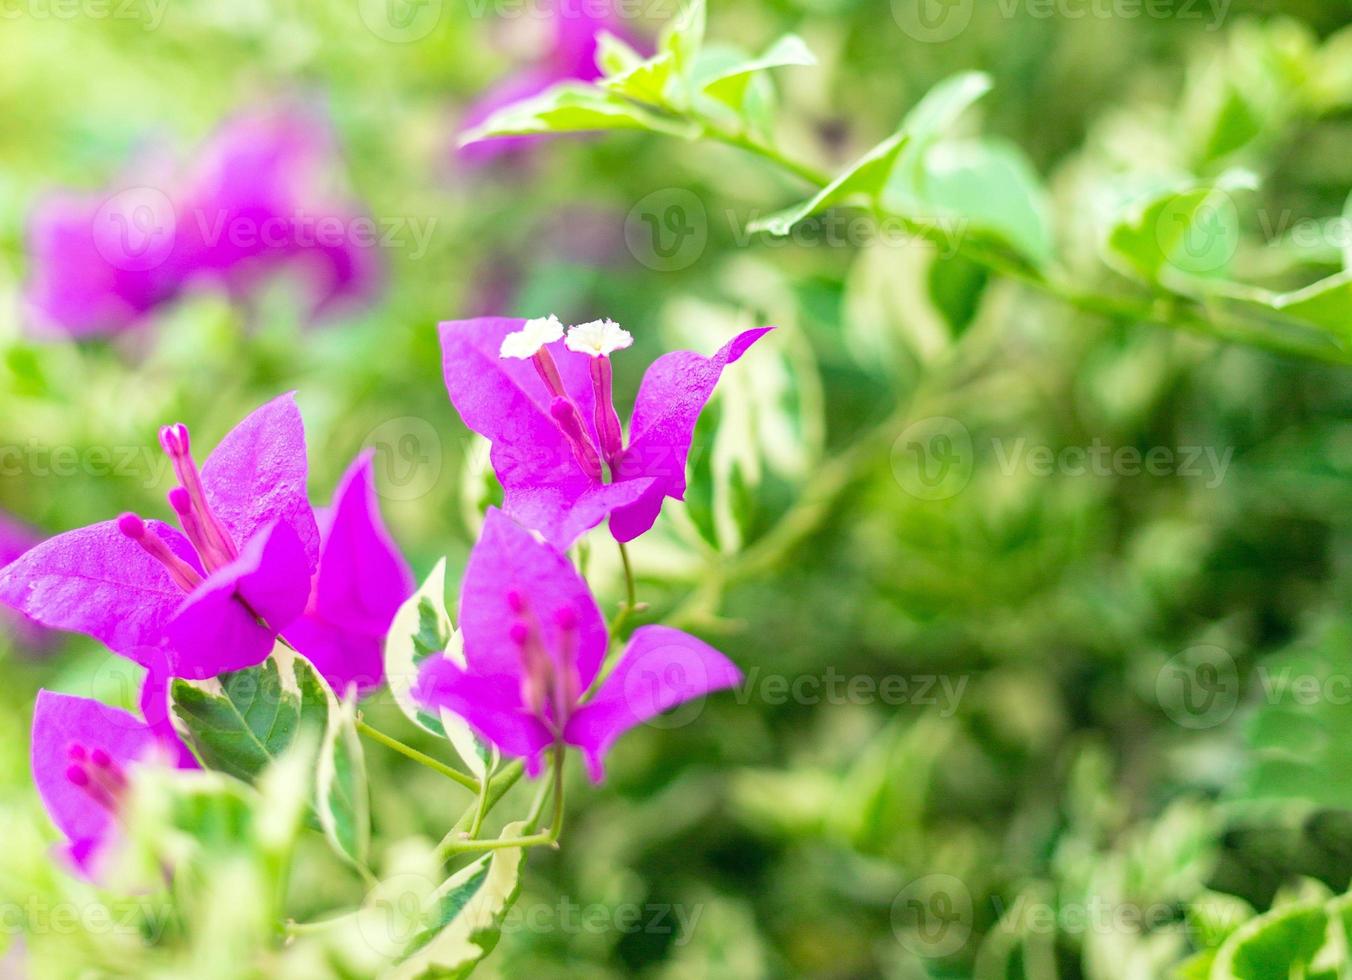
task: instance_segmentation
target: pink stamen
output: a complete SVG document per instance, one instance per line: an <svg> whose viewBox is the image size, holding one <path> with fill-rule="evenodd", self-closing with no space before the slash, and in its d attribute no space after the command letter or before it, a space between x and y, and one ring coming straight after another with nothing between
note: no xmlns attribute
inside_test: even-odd
<svg viewBox="0 0 1352 980"><path fill-rule="evenodd" d="M97 804L110 812L115 811L118 801L126 789L127 780L124 772L105 750L97 748L90 752L77 742L68 748L67 754L72 763L66 769L65 776L70 783L83 791Z"/></svg>
<svg viewBox="0 0 1352 980"><path fill-rule="evenodd" d="M201 575L185 561L176 555L158 535L149 531L142 520L136 514L126 513L118 518L117 525L120 532L133 541L165 567L176 584L186 592L192 592L202 581Z"/></svg>
<svg viewBox="0 0 1352 980"><path fill-rule="evenodd" d="M555 611L554 622L562 634L558 670L562 683L555 686L555 708L561 724L565 722L582 694L576 659L578 618L573 607L563 607Z"/></svg>
<svg viewBox="0 0 1352 980"><path fill-rule="evenodd" d="M230 557L218 549L193 507L189 493L185 488L179 486L170 490L167 496L169 504L178 516L180 524L195 549L201 558L205 567L211 569L219 568L230 561Z"/></svg>
<svg viewBox="0 0 1352 980"><path fill-rule="evenodd" d="M550 413L568 441L578 462L594 479L602 480L603 472L600 457L583 425L581 417L575 405L566 398L555 398L550 407Z"/></svg>
<svg viewBox="0 0 1352 980"><path fill-rule="evenodd" d="M568 393L563 383L552 355L547 348L541 347L532 357L532 362L550 394L557 398L568 400Z"/></svg>
<svg viewBox="0 0 1352 980"><path fill-rule="evenodd" d="M187 426L179 423L162 428L160 435L160 441L163 449L170 458L181 487L186 494L187 506L182 511L171 496L171 504L182 517L185 510L193 515L199 528L198 533L205 546L195 545L207 570L213 571L237 557L238 552L229 534L213 513L208 503L199 471L192 456L190 435ZM191 539L194 534L184 525Z"/></svg>
<svg viewBox="0 0 1352 980"><path fill-rule="evenodd" d="M612 371L609 356L603 355L591 358L590 369L595 401L594 420L600 443L602 454L608 464L613 464L623 451L623 438L620 420L613 403Z"/></svg>

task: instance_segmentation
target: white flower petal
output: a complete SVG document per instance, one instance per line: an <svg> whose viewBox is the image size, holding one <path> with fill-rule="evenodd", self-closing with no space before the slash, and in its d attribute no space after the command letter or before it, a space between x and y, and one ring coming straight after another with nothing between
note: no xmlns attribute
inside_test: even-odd
<svg viewBox="0 0 1352 980"><path fill-rule="evenodd" d="M565 344L569 350L595 357L607 356L617 350L628 348L633 342L633 336L612 320L602 319L573 326L569 328Z"/></svg>
<svg viewBox="0 0 1352 980"><path fill-rule="evenodd" d="M530 359L543 347L562 338L564 334L564 328L556 316L552 314L546 317L536 318L525 321L521 329L504 337L500 347L500 358Z"/></svg>

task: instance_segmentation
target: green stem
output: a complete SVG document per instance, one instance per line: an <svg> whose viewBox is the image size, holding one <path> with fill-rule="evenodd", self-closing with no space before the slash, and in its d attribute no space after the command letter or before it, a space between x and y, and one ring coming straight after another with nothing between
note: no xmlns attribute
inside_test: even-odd
<svg viewBox="0 0 1352 980"><path fill-rule="evenodd" d="M617 542L619 552L621 557L625 579L626 587L627 607L631 609L636 605L636 587L633 569L625 542Z"/></svg>
<svg viewBox="0 0 1352 980"><path fill-rule="evenodd" d="M524 769L521 760L514 760L489 780L489 787L486 797L485 814L491 810L501 798L522 776ZM436 849L436 854L439 861L443 861L456 852L448 849L463 839L478 810L477 804L465 812L448 832Z"/></svg>
<svg viewBox="0 0 1352 980"><path fill-rule="evenodd" d="M554 804L550 827L545 831L520 837L479 840L444 840L438 849L438 855L444 858L463 853L498 850L509 848L523 848L556 844L562 831L564 808L564 796L563 777L565 758L564 743L556 741L553 754L553 775L552 788Z"/></svg>
<svg viewBox="0 0 1352 980"><path fill-rule="evenodd" d="M479 781L372 727L360 719L356 723L357 732L408 758L454 781L476 793L480 792Z"/></svg>

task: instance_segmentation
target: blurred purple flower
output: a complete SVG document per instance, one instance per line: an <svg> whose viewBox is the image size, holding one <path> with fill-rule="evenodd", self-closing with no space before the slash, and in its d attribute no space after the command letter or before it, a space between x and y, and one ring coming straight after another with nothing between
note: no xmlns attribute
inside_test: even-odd
<svg viewBox="0 0 1352 980"><path fill-rule="evenodd" d="M612 0L544 0L535 9L546 9L551 36L546 54L535 63L519 69L490 87L467 108L460 122L460 131L465 132L477 126L500 109L538 94L560 82L572 80L589 83L602 75L596 64L597 33L604 30L624 37ZM471 165L485 165L508 155L517 154L541 138L534 136L511 136L482 141L456 149L458 159Z"/></svg>
<svg viewBox="0 0 1352 980"><path fill-rule="evenodd" d="M428 708L453 711L504 754L524 758L528 775L540 773L543 753L558 741L582 749L593 781L603 778L603 756L623 732L680 703L740 683L741 673L726 657L696 638L669 627L645 626L636 630L618 662L589 700L586 695L599 674L608 644L607 628L586 583L562 554L493 507L469 559L462 586L459 623L464 645L464 667L444 655L428 658L421 666L413 697Z"/></svg>
<svg viewBox="0 0 1352 980"><path fill-rule="evenodd" d="M201 147L196 161L182 173L166 177L150 173L117 189L93 194L58 193L37 206L29 230L30 275L25 295L29 316L39 333L93 337L136 325L161 306L194 287L222 288L236 298L246 297L266 279L285 269L303 281L309 315L317 319L373 296L382 277L371 220L334 178L339 154L328 122L308 111L289 107L256 112L229 121Z"/></svg>
<svg viewBox="0 0 1352 980"><path fill-rule="evenodd" d="M86 698L40 690L34 710L31 750L32 769L39 794L52 820L68 840L61 850L73 868L89 879L98 878L102 859L119 835L119 811L138 764L156 759L185 768L197 767L190 757L179 756L182 746L175 735L169 743L149 725L129 713Z"/></svg>

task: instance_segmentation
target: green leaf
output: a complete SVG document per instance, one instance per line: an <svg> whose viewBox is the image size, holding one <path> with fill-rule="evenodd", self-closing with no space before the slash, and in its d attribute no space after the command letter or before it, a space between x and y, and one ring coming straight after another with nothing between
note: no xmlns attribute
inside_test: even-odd
<svg viewBox="0 0 1352 980"><path fill-rule="evenodd" d="M280 645L266 661L254 668L220 675L214 682L195 683L176 678L170 691L173 708L193 749L206 766L251 782L308 730L316 740L326 731L333 696L319 675L305 659Z"/></svg>
<svg viewBox="0 0 1352 980"><path fill-rule="evenodd" d="M358 866L365 867L369 858L370 838L370 804L363 750L356 726L356 693L330 710L327 728L318 758L316 802L320 823L328 839L338 852Z"/></svg>
<svg viewBox="0 0 1352 980"><path fill-rule="evenodd" d="M1044 266L1051 260L1052 238L1045 193L1041 180L1022 152L1012 145L988 140L967 140L937 145L919 159L918 173L900 163L884 195L885 206L892 211L953 226L955 236L974 231L986 234L1014 248L1035 266Z"/></svg>
<svg viewBox="0 0 1352 980"><path fill-rule="evenodd" d="M1309 975L1309 968L1325 942L1329 917L1321 903L1289 906L1266 914L1250 921L1235 931L1219 950L1211 970L1212 980L1288 980L1293 977Z"/></svg>
<svg viewBox="0 0 1352 980"><path fill-rule="evenodd" d="M434 894L427 927L410 943L410 950L390 975L390 980L430 980L458 980L468 975L499 941L504 920L520 891L520 870L524 860L524 849L512 847L495 850L458 871ZM503 828L501 839L521 836L525 822L514 822Z"/></svg>
<svg viewBox="0 0 1352 980"><path fill-rule="evenodd" d="M941 81L931 88L904 118L900 131L906 133L912 142L908 153L923 154L934 142L947 133L966 110L994 87L990 76L983 72L971 71L957 74Z"/></svg>
<svg viewBox="0 0 1352 980"><path fill-rule="evenodd" d="M596 87L575 82L563 82L536 96L503 108L461 138L461 146L494 137L625 129L647 130L689 138L698 135L698 127L686 122L656 114L624 96Z"/></svg>
<svg viewBox="0 0 1352 980"><path fill-rule="evenodd" d="M644 57L625 41L608 31L603 30L596 33L596 53L595 60L597 68L606 76L615 76L634 69L645 61Z"/></svg>
<svg viewBox="0 0 1352 980"><path fill-rule="evenodd" d="M793 227L807 218L830 207L862 197L876 199L908 137L899 132L874 147L814 196L802 204L749 223L749 232L766 231L775 236L786 236Z"/></svg>
<svg viewBox="0 0 1352 980"><path fill-rule="evenodd" d="M954 76L939 83L909 112L897 133L877 145L808 201L798 206L750 223L747 230L754 232L763 230L777 236L787 235L794 225L821 211L863 197L874 203L883 191L895 169L905 169L904 160L917 161L923 157L924 150L950 126L962 112L991 87L989 76L979 72L968 72Z"/></svg>
<svg viewBox="0 0 1352 980"><path fill-rule="evenodd" d="M706 0L686 0L685 5L673 20L659 34L658 56L670 55L674 73L681 78L689 77L703 47L706 24Z"/></svg>
<svg viewBox="0 0 1352 980"><path fill-rule="evenodd" d="M482 778L496 766L497 754L474 735L461 718L447 711L439 717L423 709L411 696L420 665L427 656L444 654L463 665L463 655L460 636L454 629L445 607L445 559L439 561L422 585L396 612L386 637L384 651L387 682L396 703L411 721L429 733L449 740L476 777Z"/></svg>
<svg viewBox="0 0 1352 980"><path fill-rule="evenodd" d="M1239 243L1238 211L1231 195L1236 191L1255 188L1256 179L1244 171L1233 171L1214 182L1193 185L1151 196L1129 207L1109 233L1106 244L1106 257L1110 264L1126 275L1165 285L1163 281L1170 273L1194 277L1222 276L1227 269Z"/></svg>
<svg viewBox="0 0 1352 980"><path fill-rule="evenodd" d="M723 70L714 77L703 84L701 91L740 113L744 104L750 83L758 73L779 67L816 65L816 60L804 41L796 35L786 35L777 40L759 57L743 61Z"/></svg>
<svg viewBox="0 0 1352 980"><path fill-rule="evenodd" d="M597 82L602 88L636 100L658 106L664 106L667 100L666 91L673 72L674 60L670 54L659 54L616 74L608 76Z"/></svg>
<svg viewBox="0 0 1352 980"><path fill-rule="evenodd" d="M1271 305L1273 309L1289 317L1321 328L1333 334L1345 343L1352 341L1352 268L1326 278L1296 291L1278 294L1273 299Z"/></svg>

